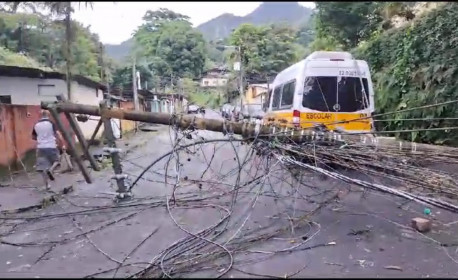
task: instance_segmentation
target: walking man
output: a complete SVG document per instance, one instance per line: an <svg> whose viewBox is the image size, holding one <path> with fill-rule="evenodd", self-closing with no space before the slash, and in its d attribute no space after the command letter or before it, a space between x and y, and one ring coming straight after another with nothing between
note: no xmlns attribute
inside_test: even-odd
<svg viewBox="0 0 458 280"><path fill-rule="evenodd" d="M35 125L32 134L32 138L37 141L36 166L36 170L42 173L43 179L47 190L50 188L49 179L54 181L53 171L59 164L59 152L56 141L58 139L61 144L62 142L62 149L65 150L61 135L56 129L54 125L51 121L49 117L49 112L45 110L41 110L41 118Z"/></svg>

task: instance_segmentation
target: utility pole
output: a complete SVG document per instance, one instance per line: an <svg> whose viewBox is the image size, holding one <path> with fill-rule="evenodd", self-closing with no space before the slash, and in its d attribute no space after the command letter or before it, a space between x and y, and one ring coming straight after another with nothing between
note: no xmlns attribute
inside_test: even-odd
<svg viewBox="0 0 458 280"><path fill-rule="evenodd" d="M134 108L137 112L139 109L139 104L137 88L137 82L136 63L136 59L134 56L133 60L132 77L133 99L134 99ZM138 129L138 122L135 122L135 130L137 133Z"/></svg>
<svg viewBox="0 0 458 280"><path fill-rule="evenodd" d="M101 42L99 47L100 59L100 77L102 82L105 81L104 78L104 63L103 56L104 52L103 45Z"/></svg>
<svg viewBox="0 0 458 280"><path fill-rule="evenodd" d="M111 118L103 116L101 116L102 121L104 125L104 132L108 147L104 147L104 151L110 153L111 155L113 169L115 174L112 178L116 180L117 188L117 194L116 198L120 200L132 197L132 193L127 190L127 186L125 180L127 177L127 175L123 173L120 155L121 149L117 148L115 138L113 133L112 126ZM100 103L100 111L104 111L108 110L108 107L106 101Z"/></svg>
<svg viewBox="0 0 458 280"><path fill-rule="evenodd" d="M244 91L243 74L242 61L243 59L241 46L238 46L238 50L240 59L239 61L240 65L239 71L240 87L240 113L244 112L243 111L243 97Z"/></svg>
<svg viewBox="0 0 458 280"><path fill-rule="evenodd" d="M135 56L133 59L132 77L133 90L134 106L135 110L139 110L139 104L137 88L136 65Z"/></svg>

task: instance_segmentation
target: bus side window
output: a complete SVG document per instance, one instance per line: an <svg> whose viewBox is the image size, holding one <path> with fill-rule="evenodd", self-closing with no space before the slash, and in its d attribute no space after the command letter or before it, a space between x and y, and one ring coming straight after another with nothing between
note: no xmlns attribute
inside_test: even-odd
<svg viewBox="0 0 458 280"><path fill-rule="evenodd" d="M282 85L278 85L274 90L273 95L272 109L278 109L280 104L281 94Z"/></svg>
<svg viewBox="0 0 458 280"><path fill-rule="evenodd" d="M272 89L269 89L269 90L263 104L263 111L267 111L269 107L272 95Z"/></svg>
<svg viewBox="0 0 458 280"><path fill-rule="evenodd" d="M293 104L294 95L296 83L296 82L295 78L294 80L284 85L282 93L281 104L281 108L287 107L291 107Z"/></svg>

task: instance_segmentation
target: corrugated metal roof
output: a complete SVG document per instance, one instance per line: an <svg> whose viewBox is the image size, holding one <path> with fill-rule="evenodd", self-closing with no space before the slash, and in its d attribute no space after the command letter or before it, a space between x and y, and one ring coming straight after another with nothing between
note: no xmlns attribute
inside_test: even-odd
<svg viewBox="0 0 458 280"><path fill-rule="evenodd" d="M42 79L59 79L64 80L66 79L66 75L62 73L55 71L44 71L40 69L24 67L10 66L4 65L0 65L0 76L9 77L22 77ZM81 75L72 75L73 81L74 81L80 84L90 87L100 89L106 92L107 90L106 86L100 83L90 79Z"/></svg>

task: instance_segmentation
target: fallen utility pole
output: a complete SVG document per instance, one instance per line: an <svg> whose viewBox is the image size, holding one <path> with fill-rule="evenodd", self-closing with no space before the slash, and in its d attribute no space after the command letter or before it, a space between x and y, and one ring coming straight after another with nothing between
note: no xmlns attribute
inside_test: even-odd
<svg viewBox="0 0 458 280"><path fill-rule="evenodd" d="M85 179L87 183L92 183L92 180L90 175L76 151L76 148L72 139L70 135L67 130L66 131L64 127L59 115L59 111L53 106L52 105L45 109L49 110L56 123L57 127L62 133L62 135L64 139L67 143L69 147L68 151L69 151L70 155L74 158Z"/></svg>
<svg viewBox="0 0 458 280"><path fill-rule="evenodd" d="M108 146L103 149L109 152L112 156L113 167L118 188L117 193L117 198L121 199L132 196L126 185L125 180L127 176L122 173L122 167L119 155L120 150L116 146L116 142L113 135L111 118L150 123L168 125L174 126L183 130L193 130L195 129L241 135L245 140L249 140L258 138L271 139L281 138L291 140L296 143L305 142L310 142L328 144L336 143L341 144L340 148L345 147L348 143L347 141L355 143L361 141L364 145L368 139L367 146L374 146L376 152L379 146L379 139L372 137L350 135L331 131L321 130L294 128L288 127L284 124L279 124L281 126L256 124L245 122L244 123L222 120L199 118L194 115L182 115L136 111L127 111L116 108L108 108L106 103L96 106L77 104L66 102L51 103L42 101L41 108L50 110L57 122L58 128L62 131L65 138L69 144L71 155L76 158L78 164L87 182L90 183L91 179L80 158L76 157L75 149L73 144L67 131L65 131L58 117L58 113L63 112L67 114L71 113L96 116L100 116L105 129L105 137L108 142ZM393 142L388 145L384 145L380 140L380 148L385 149L387 148L403 150L415 156L417 152L417 143L398 141L399 147L393 146ZM434 151L433 145L422 145L424 150ZM288 145L284 145L282 149L287 150ZM343 139L347 143L343 144ZM272 145L276 145L274 140Z"/></svg>
<svg viewBox="0 0 458 280"><path fill-rule="evenodd" d="M90 153L89 150L89 146L77 122L74 115L70 113L66 112L63 113L66 117L71 127L75 133L80 144L82 148L84 154L90 163L92 168L96 171L99 171L100 169L94 158ZM64 102L67 101L66 97L63 95L59 95L61 96L57 96L58 101Z"/></svg>
<svg viewBox="0 0 458 280"><path fill-rule="evenodd" d="M332 131L318 130L307 128L303 129L287 127L283 124L279 125L265 125L243 122L234 122L223 120L199 118L194 115L188 115L161 113L138 111L128 111L116 108L101 108L97 106L78 104L67 102L52 103L50 102L42 102L41 107L45 109L55 108L59 112L63 112L112 118L166 125L174 125L184 130L189 129L195 129L234 134L240 135L247 139L252 139L258 137L267 138L286 137L296 142L323 141L327 142L342 141L361 142L369 145L380 146L399 146L399 150L412 151L417 151L417 148L424 150L448 150L447 148L439 146L405 141L390 141L382 138L374 137L378 132L373 132L373 134L361 133L341 133Z"/></svg>
<svg viewBox="0 0 458 280"><path fill-rule="evenodd" d="M176 115L165 113L160 113L137 111L127 111L116 108L101 108L96 106L77 104L67 102L57 103L52 103L42 102L41 106L44 109L55 107L59 112L63 112L99 116L106 118L112 118L166 125L174 125L182 129L195 129L234 134L240 135L247 139L257 137L288 137L298 142L310 139L336 140L340 139L338 134L333 132L319 132L309 129L296 129L284 126L264 125L249 123L234 122L222 120L199 118L193 115Z"/></svg>

